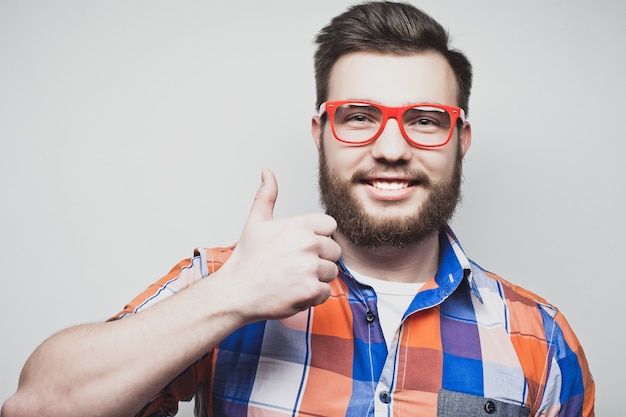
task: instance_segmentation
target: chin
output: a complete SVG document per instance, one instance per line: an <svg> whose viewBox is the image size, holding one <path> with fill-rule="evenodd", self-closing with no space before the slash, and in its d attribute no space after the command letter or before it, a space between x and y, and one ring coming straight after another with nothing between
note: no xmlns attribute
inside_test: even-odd
<svg viewBox="0 0 626 417"><path fill-rule="evenodd" d="M418 201L412 201L382 200L370 201L362 205L363 214L372 219L382 219L387 220L413 218L418 216L422 205L422 199Z"/></svg>

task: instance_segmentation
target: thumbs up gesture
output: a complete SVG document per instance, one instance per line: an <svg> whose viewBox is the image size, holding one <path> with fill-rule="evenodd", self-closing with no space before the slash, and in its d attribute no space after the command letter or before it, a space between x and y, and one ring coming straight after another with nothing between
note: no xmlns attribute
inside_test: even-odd
<svg viewBox="0 0 626 417"><path fill-rule="evenodd" d="M330 216L320 213L312 213L280 219L273 219L274 208L278 193L278 186L273 172L265 169L262 173L262 183L256 195L248 218L236 248L230 258L215 275L214 279L224 280L221 284L221 288L228 288L226 296L232 297L233 306L244 316L244 321L253 321L288 317L311 306L324 302L330 295L329 283L337 276L338 270L335 261L339 259L341 252L339 245L330 237L336 230L336 221Z"/></svg>

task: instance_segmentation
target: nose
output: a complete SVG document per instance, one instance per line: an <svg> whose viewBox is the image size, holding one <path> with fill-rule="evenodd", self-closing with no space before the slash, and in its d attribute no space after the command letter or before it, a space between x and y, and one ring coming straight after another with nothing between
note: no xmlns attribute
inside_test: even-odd
<svg viewBox="0 0 626 417"><path fill-rule="evenodd" d="M412 145L405 139L400 129L399 121L394 118L389 118L381 133L375 141L373 142L371 152L373 158L377 160L384 160L391 163L396 163L400 161L409 161L411 154L411 149Z"/></svg>

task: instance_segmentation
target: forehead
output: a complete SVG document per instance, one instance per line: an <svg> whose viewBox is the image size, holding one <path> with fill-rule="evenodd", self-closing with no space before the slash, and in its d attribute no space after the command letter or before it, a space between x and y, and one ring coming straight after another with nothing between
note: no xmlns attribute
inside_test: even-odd
<svg viewBox="0 0 626 417"><path fill-rule="evenodd" d="M368 52L353 52L344 55L338 59L331 70L328 88L328 100L359 99L372 101L387 105L394 106L424 102L443 104L457 106L458 102L457 95L458 88L455 75L449 64L441 54L436 52L427 52L403 56Z"/></svg>

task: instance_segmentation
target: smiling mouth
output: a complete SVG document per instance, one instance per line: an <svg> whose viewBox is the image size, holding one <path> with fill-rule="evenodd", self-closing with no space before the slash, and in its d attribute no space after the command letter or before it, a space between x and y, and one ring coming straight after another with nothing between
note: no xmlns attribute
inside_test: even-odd
<svg viewBox="0 0 626 417"><path fill-rule="evenodd" d="M411 181L391 180L387 181L381 180L367 180L362 182L362 183L369 185L379 190L387 191L391 191L402 190L412 186L420 184L420 181Z"/></svg>

